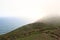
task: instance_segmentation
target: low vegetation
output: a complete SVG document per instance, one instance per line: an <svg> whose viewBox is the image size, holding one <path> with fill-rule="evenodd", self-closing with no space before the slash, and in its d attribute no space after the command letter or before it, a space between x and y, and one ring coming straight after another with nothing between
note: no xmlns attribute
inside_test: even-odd
<svg viewBox="0 0 60 40"><path fill-rule="evenodd" d="M55 26L51 24L47 24L38 22L34 23L33 23L25 25L15 30L13 30L13 31L3 35L0 35L0 40L60 40L60 26L56 26L55 24Z"/></svg>

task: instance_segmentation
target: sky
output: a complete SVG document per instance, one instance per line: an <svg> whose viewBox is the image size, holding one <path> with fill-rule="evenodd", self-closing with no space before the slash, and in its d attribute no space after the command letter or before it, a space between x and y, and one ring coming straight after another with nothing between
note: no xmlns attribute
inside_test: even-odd
<svg viewBox="0 0 60 40"><path fill-rule="evenodd" d="M25 18L29 20L36 21L38 19L42 18L47 15L54 14L52 15L56 14L60 15L60 0L0 0L0 17L20 17Z"/></svg>

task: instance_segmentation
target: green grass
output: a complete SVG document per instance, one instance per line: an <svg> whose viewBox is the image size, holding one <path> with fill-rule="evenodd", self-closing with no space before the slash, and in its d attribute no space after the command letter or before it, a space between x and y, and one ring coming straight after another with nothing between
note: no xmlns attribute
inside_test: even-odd
<svg viewBox="0 0 60 40"><path fill-rule="evenodd" d="M17 39L20 40L55 40L55 39L50 37L50 36L47 35L42 33L43 34L34 34L27 37Z"/></svg>
<svg viewBox="0 0 60 40"><path fill-rule="evenodd" d="M60 40L60 26L53 25L49 24L39 23L40 22L36 23L33 23L25 25L15 30L13 30L13 31L3 35L0 35L0 40Z"/></svg>

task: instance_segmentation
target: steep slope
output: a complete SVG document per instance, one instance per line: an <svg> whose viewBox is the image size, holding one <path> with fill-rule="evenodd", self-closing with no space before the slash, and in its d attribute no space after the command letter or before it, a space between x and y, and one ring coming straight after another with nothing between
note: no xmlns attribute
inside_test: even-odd
<svg viewBox="0 0 60 40"><path fill-rule="evenodd" d="M24 26L17 29L13 31L3 35L0 35L0 40L60 40L60 26L55 26L51 24L46 24L38 22L34 23L33 23L25 25Z"/></svg>

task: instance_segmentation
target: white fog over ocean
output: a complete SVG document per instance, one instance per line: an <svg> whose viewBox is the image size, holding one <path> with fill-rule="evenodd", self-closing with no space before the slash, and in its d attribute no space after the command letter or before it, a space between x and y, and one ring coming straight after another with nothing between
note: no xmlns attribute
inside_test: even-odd
<svg viewBox="0 0 60 40"><path fill-rule="evenodd" d="M14 29L27 24L34 22L38 20L41 20L43 18L44 20L44 17L53 16L53 15L58 16L59 15L60 17L60 0L0 0L0 34L8 32Z"/></svg>

